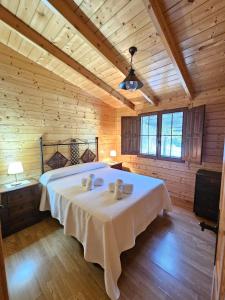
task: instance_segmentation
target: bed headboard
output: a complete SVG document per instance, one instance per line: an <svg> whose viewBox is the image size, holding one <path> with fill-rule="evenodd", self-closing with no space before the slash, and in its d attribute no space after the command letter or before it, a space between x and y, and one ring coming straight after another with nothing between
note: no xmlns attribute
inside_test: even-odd
<svg viewBox="0 0 225 300"><path fill-rule="evenodd" d="M74 161L72 164L72 149L75 150L79 161L82 160L83 162L87 162L89 158L93 159L98 162L99 156L98 137L95 137L95 139L91 141L86 140L82 140L78 138L72 138L68 140L64 141L59 141L52 143L48 143L43 141L43 137L41 135L40 139L40 143L41 165L41 169L42 175L45 171L45 165L48 164L51 168L52 169L61 168L60 163L64 163L68 165L79 163L78 161L74 163ZM50 148L48 147L52 147L57 150L56 151L49 160L45 161L45 148ZM69 157L65 157L64 155L60 153L60 147L68 147L68 149Z"/></svg>

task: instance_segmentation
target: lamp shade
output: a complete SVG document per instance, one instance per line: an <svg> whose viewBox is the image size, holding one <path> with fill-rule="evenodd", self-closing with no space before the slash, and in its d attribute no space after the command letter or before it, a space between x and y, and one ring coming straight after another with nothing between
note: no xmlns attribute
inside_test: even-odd
<svg viewBox="0 0 225 300"><path fill-rule="evenodd" d="M116 157L117 153L116 154L116 150L111 150L110 153L111 158L112 157Z"/></svg>
<svg viewBox="0 0 225 300"><path fill-rule="evenodd" d="M143 87L143 83L136 77L134 69L131 68L128 75L124 80L124 81L119 84L119 88L126 90L134 91Z"/></svg>
<svg viewBox="0 0 225 300"><path fill-rule="evenodd" d="M11 175L11 174L13 175L21 173L23 173L23 166L21 162L19 161L15 161L17 162L11 162L8 167L8 174Z"/></svg>

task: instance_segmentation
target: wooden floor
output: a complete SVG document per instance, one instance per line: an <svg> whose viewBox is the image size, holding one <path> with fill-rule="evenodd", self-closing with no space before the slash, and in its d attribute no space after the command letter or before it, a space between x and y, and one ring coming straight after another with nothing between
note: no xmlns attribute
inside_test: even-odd
<svg viewBox="0 0 225 300"><path fill-rule="evenodd" d="M210 294L214 253L215 235L210 232L201 232L196 218L190 211L176 206L173 212L166 217L160 216L149 226L147 230L138 237L134 248L122 254L121 258L123 272L119 280L119 287L121 291L121 300L147 300L170 299L177 300L210 299ZM4 239L4 249L6 257L6 266L10 298L22 300L30 299L97 300L109 299L105 293L102 269L96 265L86 262L83 258L83 248L74 238L64 235L61 227L54 219L47 219L42 222Z"/></svg>

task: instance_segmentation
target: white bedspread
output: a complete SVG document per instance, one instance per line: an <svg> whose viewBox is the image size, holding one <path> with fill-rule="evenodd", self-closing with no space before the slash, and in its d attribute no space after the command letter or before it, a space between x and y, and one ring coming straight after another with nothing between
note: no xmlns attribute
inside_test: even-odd
<svg viewBox="0 0 225 300"><path fill-rule="evenodd" d="M44 191L40 208L40 210L50 209L53 217L58 219L60 223L64 225L64 232L77 238L83 244L84 250L84 256L87 261L100 264L104 270L104 275L106 291L110 298L114 300L119 298L120 293L117 284L118 279L121 273L121 269L120 254L135 245L135 239L157 216L162 209L171 211L171 201L167 190L163 181L158 179L113 169L106 167L101 168L76 174L53 180L46 184L47 198ZM107 187L109 182L114 182L119 178L125 182L134 184L134 190L131 195L127 195L121 200L113 201L113 194L108 192ZM83 191L80 184L81 178L86 176L91 173L93 173L98 177L104 178L104 185L87 192Z"/></svg>

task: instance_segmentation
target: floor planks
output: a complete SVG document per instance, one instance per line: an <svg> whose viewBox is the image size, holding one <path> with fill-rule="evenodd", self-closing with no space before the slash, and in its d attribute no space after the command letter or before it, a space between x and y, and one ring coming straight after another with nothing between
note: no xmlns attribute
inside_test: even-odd
<svg viewBox="0 0 225 300"><path fill-rule="evenodd" d="M175 206L174 211L165 217L160 215L137 239L135 247L123 253L121 257L123 272L119 280L119 287L121 291L120 300L156 300L160 299L187 300L197 299L202 300L210 299L215 240L215 235L209 231L201 232L198 224L198 220L189 209ZM75 239L64 235L62 227L53 219L48 219L4 239L4 248L6 259L6 267L10 298L12 300L57 299L70 300L100 300L109 299L105 293L102 269L96 265L86 262L83 258L83 248Z"/></svg>

